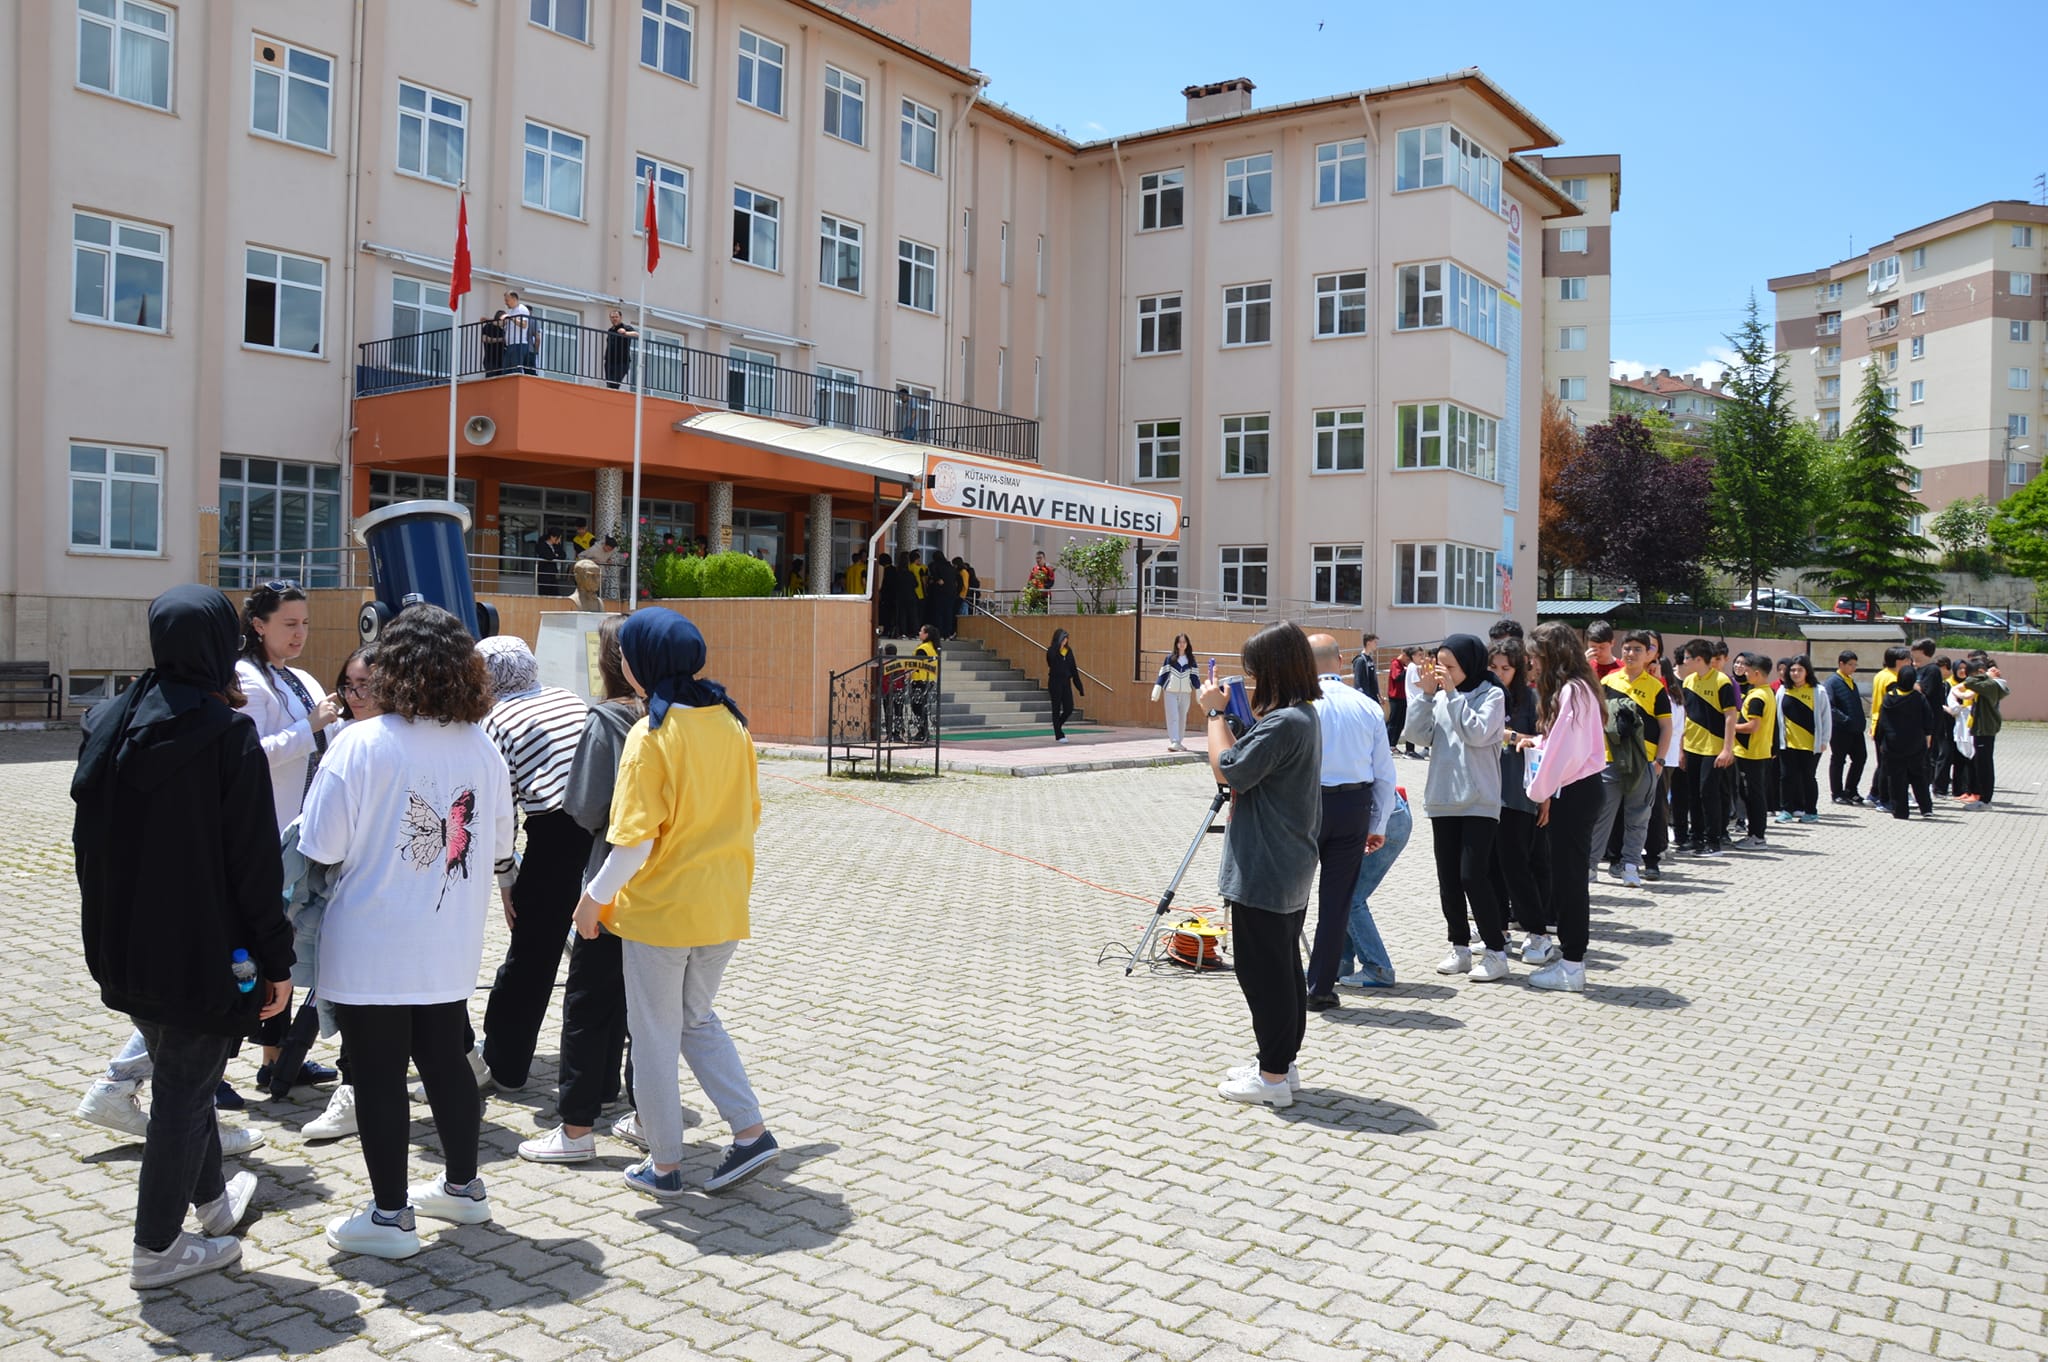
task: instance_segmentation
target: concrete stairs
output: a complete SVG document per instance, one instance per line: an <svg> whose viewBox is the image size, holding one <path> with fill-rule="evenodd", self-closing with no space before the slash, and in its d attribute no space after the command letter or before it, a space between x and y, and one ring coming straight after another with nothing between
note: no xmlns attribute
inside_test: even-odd
<svg viewBox="0 0 2048 1362"><path fill-rule="evenodd" d="M1007 663L980 641L958 638L942 645L943 661L940 725L942 732L969 737L975 729L1001 731L1022 728L1051 728L1051 704L1042 677L1033 677ZM881 640L895 643L900 655L907 655L915 648L915 640ZM1078 709L1069 723L1082 723L1083 715Z"/></svg>

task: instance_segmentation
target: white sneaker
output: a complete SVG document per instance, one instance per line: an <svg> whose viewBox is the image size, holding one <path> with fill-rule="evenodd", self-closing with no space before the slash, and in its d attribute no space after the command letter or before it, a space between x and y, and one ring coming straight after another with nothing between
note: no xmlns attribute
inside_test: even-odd
<svg viewBox="0 0 2048 1362"><path fill-rule="evenodd" d="M1529 965L1545 965L1560 958L1560 950L1554 941L1546 935L1533 934L1527 937L1521 955L1523 962Z"/></svg>
<svg viewBox="0 0 2048 1362"><path fill-rule="evenodd" d="M1474 961L1466 977L1475 982L1491 982L1503 980L1509 976L1510 970L1505 952L1487 950Z"/></svg>
<svg viewBox="0 0 2048 1362"><path fill-rule="evenodd" d="M341 1138L358 1133L358 1122L352 1085L340 1084L334 1089L324 1112L301 1128L301 1137L310 1140L325 1140Z"/></svg>
<svg viewBox="0 0 2048 1362"><path fill-rule="evenodd" d="M196 1209L201 1231L210 1238L231 1234L247 1216L257 1185L256 1175L245 1171L228 1180L220 1197Z"/></svg>
<svg viewBox="0 0 2048 1362"><path fill-rule="evenodd" d="M327 1244L338 1251L396 1260L415 1256L422 1248L415 1227L415 1215L412 1207L406 1207L395 1224L378 1223L375 1218L375 1206L373 1201L354 1216L334 1220L327 1226L324 1237Z"/></svg>
<svg viewBox="0 0 2048 1362"><path fill-rule="evenodd" d="M1624 887L1641 887L1643 881L1638 867L1632 863L1622 865L1621 880Z"/></svg>
<svg viewBox="0 0 2048 1362"><path fill-rule="evenodd" d="M439 1177L408 1187L408 1199L417 1215L464 1225L487 1223L492 1219L492 1212L481 1178L473 1179L466 1187L459 1189L451 1188L445 1179Z"/></svg>
<svg viewBox="0 0 2048 1362"><path fill-rule="evenodd" d="M616 1120L610 1130L610 1135L644 1151L651 1151L650 1142L637 1118L637 1111L629 1111Z"/></svg>
<svg viewBox="0 0 2048 1362"><path fill-rule="evenodd" d="M1527 982L1531 987L1547 990L1583 993L1585 988L1584 964L1573 965L1560 959L1530 975Z"/></svg>
<svg viewBox="0 0 2048 1362"><path fill-rule="evenodd" d="M1231 1100L1247 1103L1262 1103L1278 1109L1292 1105L1294 1098L1288 1082L1267 1083L1255 1070L1250 1073L1232 1072L1218 1087L1218 1095Z"/></svg>
<svg viewBox="0 0 2048 1362"><path fill-rule="evenodd" d="M541 1136L524 1141L519 1146L517 1152L522 1159L542 1163L579 1163L593 1158L595 1151L595 1135L593 1130L579 1137L567 1136L565 1127L558 1126Z"/></svg>
<svg viewBox="0 0 2048 1362"><path fill-rule="evenodd" d="M1468 973L1472 967L1472 952L1468 946L1453 946L1436 967L1436 972L1443 975L1452 975Z"/></svg>
<svg viewBox="0 0 2048 1362"><path fill-rule="evenodd" d="M146 1138L148 1117L139 1100L137 1083L132 1081L118 1082L102 1079L93 1083L75 1110L76 1118L139 1139Z"/></svg>
<svg viewBox="0 0 2048 1362"><path fill-rule="evenodd" d="M222 1156L226 1158L239 1156L265 1143L267 1137L263 1131L254 1127L219 1124L218 1131Z"/></svg>
<svg viewBox="0 0 2048 1362"><path fill-rule="evenodd" d="M1227 1077L1234 1079L1249 1075L1257 1077L1262 1074L1255 1059L1245 1064L1228 1070ZM1297 1064L1290 1064L1285 1078L1291 1094L1298 1094L1303 1089Z"/></svg>
<svg viewBox="0 0 2048 1362"><path fill-rule="evenodd" d="M131 1262L130 1287L144 1289L167 1286L200 1274L219 1269L238 1260L241 1253L241 1241L232 1237L208 1237L183 1232L166 1250L157 1253L135 1246Z"/></svg>

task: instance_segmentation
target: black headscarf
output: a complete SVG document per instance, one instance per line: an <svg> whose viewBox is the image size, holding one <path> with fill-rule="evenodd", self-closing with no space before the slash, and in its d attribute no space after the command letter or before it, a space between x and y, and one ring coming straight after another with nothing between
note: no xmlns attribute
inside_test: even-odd
<svg viewBox="0 0 2048 1362"><path fill-rule="evenodd" d="M229 691L235 683L239 621L233 605L219 590L195 584L175 587L152 601L148 614L153 664L114 704L113 712L89 719L72 788L74 797L105 780L150 729L201 707L211 696Z"/></svg>
<svg viewBox="0 0 2048 1362"><path fill-rule="evenodd" d="M1457 634L1446 638L1439 647L1452 653L1464 675L1456 689L1461 693L1469 693L1492 681L1487 665L1488 657L1486 646L1478 637L1468 634Z"/></svg>

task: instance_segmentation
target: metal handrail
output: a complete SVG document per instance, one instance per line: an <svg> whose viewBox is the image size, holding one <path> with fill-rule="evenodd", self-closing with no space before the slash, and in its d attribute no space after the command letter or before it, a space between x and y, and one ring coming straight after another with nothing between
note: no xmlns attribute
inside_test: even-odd
<svg viewBox="0 0 2048 1362"><path fill-rule="evenodd" d="M1017 629L1000 615L988 609L985 601L975 600L972 606L972 613L978 614L994 621L1034 648L1042 652L1046 645L1041 644L1022 631ZM1115 687L1084 669L1077 666L1076 670L1090 681L1100 686L1105 693L1115 694Z"/></svg>

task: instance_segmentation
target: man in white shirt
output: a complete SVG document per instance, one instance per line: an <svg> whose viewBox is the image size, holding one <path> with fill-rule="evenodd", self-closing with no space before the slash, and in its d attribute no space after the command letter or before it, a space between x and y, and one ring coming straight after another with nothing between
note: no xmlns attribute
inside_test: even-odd
<svg viewBox="0 0 2048 1362"><path fill-rule="evenodd" d="M504 331L505 365L508 372L532 374L536 372L534 360L534 337L532 315L516 291L507 291L504 296L505 308L501 321Z"/></svg>
<svg viewBox="0 0 2048 1362"><path fill-rule="evenodd" d="M1322 829L1318 844L1319 872L1317 920L1307 977L1309 1009L1322 1011L1339 1005L1334 990L1349 928L1352 894L1364 856L1380 851L1393 808L1396 775L1383 717L1375 703L1353 688L1342 674L1337 641L1326 633L1310 636L1323 694L1316 704L1322 739Z"/></svg>

